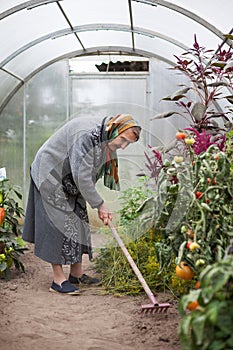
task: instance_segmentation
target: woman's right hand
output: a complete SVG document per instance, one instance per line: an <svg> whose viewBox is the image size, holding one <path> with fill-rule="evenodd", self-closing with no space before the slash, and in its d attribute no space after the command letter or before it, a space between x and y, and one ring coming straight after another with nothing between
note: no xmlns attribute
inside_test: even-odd
<svg viewBox="0 0 233 350"><path fill-rule="evenodd" d="M98 214L99 218L103 221L104 225L107 225L108 224L108 220L111 220L112 222L112 217L111 213L108 208L105 204L104 202L98 209Z"/></svg>

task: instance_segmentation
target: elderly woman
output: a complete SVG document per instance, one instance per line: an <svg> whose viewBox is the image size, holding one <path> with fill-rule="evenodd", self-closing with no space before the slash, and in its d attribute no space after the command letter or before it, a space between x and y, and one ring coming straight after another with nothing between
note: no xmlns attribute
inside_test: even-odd
<svg viewBox="0 0 233 350"><path fill-rule="evenodd" d="M97 208L99 217L105 225L113 218L103 199L97 191L95 187L96 182L103 176L105 185L112 190L119 190L117 149L124 149L130 144L139 139L141 128L130 115L121 114L115 117L107 117L102 120L83 118L75 118L67 123L47 140L38 151L31 166L31 182L22 239L35 244L35 255L43 260L52 264L53 274L53 281L49 291L74 295L79 293L79 288L73 285L100 283L98 279L83 274L82 267L82 255L87 253L92 260L91 241L86 202L93 208ZM70 265L70 272L68 281L65 276L62 265Z"/></svg>

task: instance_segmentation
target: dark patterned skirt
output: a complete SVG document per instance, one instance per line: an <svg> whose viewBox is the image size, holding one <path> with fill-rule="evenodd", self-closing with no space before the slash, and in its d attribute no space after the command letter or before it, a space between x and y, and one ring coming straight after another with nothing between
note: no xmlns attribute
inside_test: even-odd
<svg viewBox="0 0 233 350"><path fill-rule="evenodd" d="M66 265L81 262L83 254L88 254L91 261L92 255L91 237L88 217L86 203L80 193L72 197L72 203L74 203L74 207L73 211L65 211L58 207L55 207L43 199L41 194L36 187L32 179L31 181L23 231L23 239L28 242L34 243L35 247L35 255L40 258L50 263Z"/></svg>

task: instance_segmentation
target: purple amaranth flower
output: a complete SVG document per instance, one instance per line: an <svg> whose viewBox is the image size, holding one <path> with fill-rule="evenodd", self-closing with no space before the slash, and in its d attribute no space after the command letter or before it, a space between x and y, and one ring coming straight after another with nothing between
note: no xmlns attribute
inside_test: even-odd
<svg viewBox="0 0 233 350"><path fill-rule="evenodd" d="M151 175L150 173L151 178L157 178L158 175L163 166L162 154L154 149L152 149L152 146L148 145L148 146L151 150L153 154L153 158L148 156L148 155L145 151L145 157L146 155L147 162L146 166L151 173Z"/></svg>
<svg viewBox="0 0 233 350"><path fill-rule="evenodd" d="M188 130L193 132L195 135L195 142L193 145L193 149L195 154L197 155L202 153L206 151L211 145L215 145L222 151L223 151L225 147L226 135L224 134L220 134L215 136L211 134L206 132L206 130L201 131L203 132L199 132L194 128L186 128L183 130Z"/></svg>

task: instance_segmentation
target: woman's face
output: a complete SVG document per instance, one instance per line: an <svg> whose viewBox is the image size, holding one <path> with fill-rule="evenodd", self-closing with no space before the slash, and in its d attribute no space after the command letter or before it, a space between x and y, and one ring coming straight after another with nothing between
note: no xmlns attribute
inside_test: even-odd
<svg viewBox="0 0 233 350"><path fill-rule="evenodd" d="M111 151L115 151L118 149L125 149L129 144L133 143L138 139L132 130L133 129L127 129L127 130L123 132L113 140L108 143L108 146Z"/></svg>

